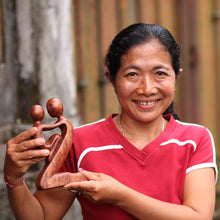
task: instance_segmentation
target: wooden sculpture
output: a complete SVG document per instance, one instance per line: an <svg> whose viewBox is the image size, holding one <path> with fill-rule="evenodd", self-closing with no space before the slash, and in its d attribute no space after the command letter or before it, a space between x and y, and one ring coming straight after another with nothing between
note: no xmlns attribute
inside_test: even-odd
<svg viewBox="0 0 220 220"><path fill-rule="evenodd" d="M48 100L47 105L47 111L51 117L57 117L57 121L52 124L45 124L41 123L44 117L44 112L43 108L39 105L35 105L31 107L30 113L32 118L34 122L33 126L38 128L38 131L34 138L38 138L40 137L44 138L43 131L52 130L56 128L60 128L61 134L55 134L50 137L46 142L44 148L49 149L51 153L45 161L45 165L38 176L35 184L38 190L46 189L50 188L59 187L67 184L73 181L78 181L85 180L85 177L80 173L71 173L67 172L59 173L60 170L67 156L72 145L73 133L73 127L71 122L63 116L63 105L61 101L57 98L53 98Z"/></svg>

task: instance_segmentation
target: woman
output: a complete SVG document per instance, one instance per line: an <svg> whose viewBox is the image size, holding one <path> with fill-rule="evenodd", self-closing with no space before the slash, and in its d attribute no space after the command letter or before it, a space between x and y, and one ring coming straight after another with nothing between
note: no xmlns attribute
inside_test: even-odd
<svg viewBox="0 0 220 220"><path fill-rule="evenodd" d="M48 150L35 150L35 146L41 146L45 143L43 139L26 140L35 134L36 130L32 128L9 141L7 151L5 163L5 178L8 183L8 191L12 209L18 219L61 219L76 197L80 202L84 219L169 219L212 219L215 201L215 177L217 173L214 146L210 132L204 127L196 125L183 123L175 120L176 116L173 110L173 101L176 82L181 73L179 58L179 48L170 33L164 28L157 25L143 24L134 24L121 31L115 38L110 46L106 59L107 75L113 86L121 107L121 114L113 114L106 119L74 129L73 147L61 171L79 172L86 177L87 181L70 183L62 188L38 191L32 196L22 178L30 165L44 159L49 155ZM11 183L17 187L11 188Z"/></svg>

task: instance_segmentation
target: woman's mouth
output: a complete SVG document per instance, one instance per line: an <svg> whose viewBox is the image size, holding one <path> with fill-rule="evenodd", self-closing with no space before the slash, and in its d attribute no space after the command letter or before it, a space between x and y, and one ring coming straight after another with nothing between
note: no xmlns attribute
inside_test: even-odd
<svg viewBox="0 0 220 220"><path fill-rule="evenodd" d="M152 101L148 102L144 101L136 101L137 104L146 106L150 106L156 103L156 101Z"/></svg>
<svg viewBox="0 0 220 220"><path fill-rule="evenodd" d="M139 100L134 100L134 101L138 108L145 110L147 110L154 109L154 108L157 104L160 99L156 99L158 100L148 101L139 101L141 100L137 101Z"/></svg>

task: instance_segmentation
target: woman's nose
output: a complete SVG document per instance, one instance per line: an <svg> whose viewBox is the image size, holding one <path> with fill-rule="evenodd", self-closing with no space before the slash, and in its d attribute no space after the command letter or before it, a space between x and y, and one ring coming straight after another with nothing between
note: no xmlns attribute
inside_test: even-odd
<svg viewBox="0 0 220 220"><path fill-rule="evenodd" d="M138 93L143 94L147 96L148 96L155 93L156 92L156 88L154 80L151 76L147 75L145 76L143 76L140 81L138 91Z"/></svg>

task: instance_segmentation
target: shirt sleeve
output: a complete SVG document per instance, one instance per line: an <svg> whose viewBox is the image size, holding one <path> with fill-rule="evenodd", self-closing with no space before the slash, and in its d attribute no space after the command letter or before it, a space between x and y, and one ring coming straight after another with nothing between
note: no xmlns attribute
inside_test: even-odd
<svg viewBox="0 0 220 220"><path fill-rule="evenodd" d="M215 146L213 137L211 133L208 129L204 128L203 129L203 133L202 133L199 135L200 137L198 142L194 151L191 155L188 165L186 173L197 169L204 168L212 167L215 169L216 179L217 179L218 172L216 163L216 159Z"/></svg>

